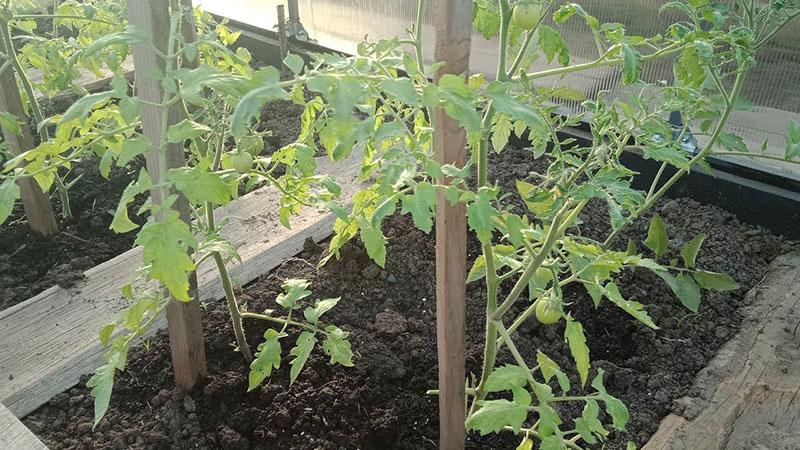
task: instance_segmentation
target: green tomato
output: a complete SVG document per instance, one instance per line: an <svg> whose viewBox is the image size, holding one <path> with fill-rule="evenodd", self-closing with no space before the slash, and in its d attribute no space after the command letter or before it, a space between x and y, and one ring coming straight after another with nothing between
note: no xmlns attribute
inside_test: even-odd
<svg viewBox="0 0 800 450"><path fill-rule="evenodd" d="M255 156L259 155L264 148L264 142L260 136L254 136L246 136L241 138L238 143L238 150L243 151Z"/></svg>
<svg viewBox="0 0 800 450"><path fill-rule="evenodd" d="M537 301L535 312L536 318L543 324L547 325L556 323L561 319L562 315L561 311L557 307L549 298L540 297Z"/></svg>
<svg viewBox="0 0 800 450"><path fill-rule="evenodd" d="M252 169L254 160L252 154L245 152L241 152L236 154L231 157L231 161L233 168L242 174L249 173Z"/></svg>
<svg viewBox="0 0 800 450"><path fill-rule="evenodd" d="M538 279L548 281L552 279L552 274L550 270L544 267L539 267L536 272L535 275Z"/></svg>
<svg viewBox="0 0 800 450"><path fill-rule="evenodd" d="M523 0L522 2L516 4L513 9L512 16L512 22L518 27L524 30L532 30L539 22L542 15L542 5Z"/></svg>

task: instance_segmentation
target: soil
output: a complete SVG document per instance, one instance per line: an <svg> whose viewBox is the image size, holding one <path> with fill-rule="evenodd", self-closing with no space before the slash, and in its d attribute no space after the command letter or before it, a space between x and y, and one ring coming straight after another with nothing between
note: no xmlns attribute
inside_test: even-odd
<svg viewBox="0 0 800 450"><path fill-rule="evenodd" d="M321 351L315 351L295 383L289 386L287 359L263 386L247 394L247 365L232 347L233 335L223 303L209 305L204 321L210 375L202 385L188 395L172 391L173 377L166 334L162 331L146 346L132 351L126 372L119 375L108 414L92 433L92 400L83 384L57 396L23 421L52 449L175 449L200 448L232 450L259 449L416 449L435 448L438 437L436 398L424 394L436 386L434 238L415 229L409 217L396 215L387 219L388 256L385 270L372 264L358 241L345 247L342 261L333 261L317 272L314 268L326 245L309 242L303 253L247 286L240 298L253 311L274 308L283 279L303 277L311 281L315 296L344 298L324 319L350 332L356 367L330 366ZM623 449L629 440L643 445L668 413L683 409L675 399L692 395L692 381L720 347L736 333L742 319L739 310L747 300L743 294L760 282L771 259L790 250L792 244L763 230L741 223L727 211L683 198L662 200L655 209L663 215L672 240L671 257L676 256L682 244L702 231L708 235L698 259L699 268L730 273L740 284L740 290L726 293L705 292L699 314L691 314L669 293L662 281L646 270L625 271L618 283L625 297L643 303L661 329L653 332L607 302L597 310L581 286L564 291L571 311L585 326L592 357L592 370L605 369L607 389L627 403L632 416L626 432L613 432L605 448ZM541 349L570 373L576 372L560 324L544 326L532 321L521 327L516 341L521 353L529 358ZM485 319L485 291L480 282L468 286L467 371L479 375ZM513 180L541 167L526 150L508 149L492 160L490 176L511 191ZM584 236L602 238L609 226L604 206L592 203L582 215ZM519 442L509 434L481 437L469 435L468 449L513 448ZM647 218L640 219L619 237L619 245L645 239ZM246 321L248 340L255 347L266 328L262 322ZM564 404L561 413L566 418L580 413L581 404ZM477 242L469 242L469 259L480 254ZM285 358L295 336L282 340ZM510 362L510 355L502 352L499 363ZM523 208L514 197L515 208Z"/></svg>
<svg viewBox="0 0 800 450"><path fill-rule="evenodd" d="M0 311L21 302L56 284L68 287L83 277L83 272L92 267L130 249L136 233L117 234L108 228L123 190L138 173L138 166L131 169L114 168L108 179L103 178L97 169L97 160L93 158L78 163L73 169L73 176L83 175L82 179L70 190L70 203L74 218L69 220L62 217L58 195L53 195L53 205L59 219L60 233L49 241L32 232L25 221L21 204L17 204L8 222L2 225L0 236ZM135 212L139 204L135 204L130 207L130 217L136 222Z"/></svg>

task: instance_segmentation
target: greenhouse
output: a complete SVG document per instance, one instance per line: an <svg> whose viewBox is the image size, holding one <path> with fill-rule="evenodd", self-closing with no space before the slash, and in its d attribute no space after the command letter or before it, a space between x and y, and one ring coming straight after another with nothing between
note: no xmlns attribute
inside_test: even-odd
<svg viewBox="0 0 800 450"><path fill-rule="evenodd" d="M0 12L0 450L83 449L283 449L800 450L800 1L796 0L397 0L5 0Z"/></svg>

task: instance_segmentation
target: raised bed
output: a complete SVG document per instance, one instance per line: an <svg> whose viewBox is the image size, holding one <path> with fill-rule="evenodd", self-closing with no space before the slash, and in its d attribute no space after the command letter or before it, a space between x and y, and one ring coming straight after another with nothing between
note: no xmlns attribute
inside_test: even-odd
<svg viewBox="0 0 800 450"><path fill-rule="evenodd" d="M0 356L0 377L4 382L0 387L0 402L19 417L31 412L59 392L74 385L82 375L92 372L98 366L103 349L96 336L100 327L115 320L126 304L119 291L120 286L129 280L141 262L140 250L134 249L84 272L84 279L71 288L55 286L24 302L0 313L0 339L4 344L4 350ZM241 283L249 282L297 253L307 238L322 240L330 234L333 218L332 214L318 210L309 210L293 220L293 227L290 231L279 224L277 215L271 211L280 196L271 189L265 188L249 194L217 212L233 219L222 233L238 246L242 264L232 268ZM320 162L321 167L334 173L343 187L343 196L352 195L359 185L354 181L357 170L357 159L352 158L338 164ZM222 297L222 288L212 265L207 264L200 267L198 274L201 298L205 301L213 301Z"/></svg>
<svg viewBox="0 0 800 450"><path fill-rule="evenodd" d="M323 356L312 356L306 372L289 388L285 367L278 371L269 385L246 395L246 365L239 355L231 351L232 333L222 305L211 303L204 319L211 365L208 382L185 398L171 391L172 374L165 334L156 335L149 350L141 349L131 355L129 369L120 378L110 412L94 434L90 432L92 409L87 389L80 386L59 394L23 421L53 448L82 448L85 444L103 448L377 448L434 448L437 434L436 399L424 394L435 385L435 315L432 237L413 228L408 218L396 216L390 220L388 258L385 272L370 262L359 243L348 246L343 263L333 263L318 272L313 268L325 246L307 245L302 253L246 287L244 298L252 309L271 308L283 278L308 277L318 295L342 295L345 301L330 316L350 331L357 358L355 368L331 368ZM718 230L709 235L698 263L707 269L730 272L743 286L731 294L708 294L698 315L688 314L651 274L640 271L625 274L620 284L627 297L643 302L662 329L654 333L613 309L594 310L582 289L567 293L592 339L590 344L595 368L604 368L609 375L606 387L630 406L632 420L626 433L617 433L606 448L624 448L628 439L643 445L671 411L680 412L688 397L699 399L717 389L712 382L704 393L694 384L696 375L710 372L704 368L743 325L740 336L779 325L768 320L753 328L748 310L779 308L799 293L788 281L797 274L798 258L785 256L770 265L770 260L791 249L792 244L766 231L739 223L731 213L686 199L662 201L658 208L676 242L700 232ZM546 348L564 366L572 364L558 327L531 324L521 328L521 352L528 354ZM482 325L482 286L470 284L468 312L468 371L478 371ZM508 148L497 159L497 171L490 176L504 183L537 167L526 151ZM607 225L603 208L595 205L582 216L587 233L600 233ZM470 435L469 448L508 448L516 444L509 436L485 438ZM647 224L641 219L620 241L642 240ZM257 343L264 326L248 321L249 339ZM656 436L665 436L676 419L671 416ZM469 243L471 259L477 254L476 242ZM653 448L688 448L679 445Z"/></svg>

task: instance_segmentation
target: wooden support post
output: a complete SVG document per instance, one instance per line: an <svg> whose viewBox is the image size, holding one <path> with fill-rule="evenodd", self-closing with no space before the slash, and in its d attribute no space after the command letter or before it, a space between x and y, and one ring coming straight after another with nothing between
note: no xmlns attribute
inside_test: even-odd
<svg viewBox="0 0 800 450"><path fill-rule="evenodd" d="M285 11L284 5L277 5L278 34L279 36L279 42L280 56L282 62L288 54L288 44ZM282 70L283 72L285 66L281 65Z"/></svg>
<svg viewBox="0 0 800 450"><path fill-rule="evenodd" d="M440 450L463 450L465 437L465 389L466 257L466 210L463 202L451 207L440 190L437 202L436 234L437 320L437 336L439 388ZM468 71L472 28L472 0L436 0L434 4L436 33L434 59L445 64L436 74L436 82L445 74L463 74ZM434 133L434 144L437 160L443 164L454 164L457 168L465 165L467 141L465 131L439 107L433 111Z"/></svg>
<svg viewBox="0 0 800 450"><path fill-rule="evenodd" d="M185 166L184 147L178 143L159 148L162 141L162 121L163 107L157 106L163 103L165 94L160 81L152 76L153 72L164 73L166 63L145 43L134 45L133 52L135 71L135 82L139 98L147 102L139 105L143 129L153 146L147 155L147 168L155 187L166 177L166 170ZM167 315L169 338L176 383L181 388L192 389L206 373L206 363L200 304L195 297L191 302L172 301L167 308ZM147 36L149 41L162 53L168 54L170 10L168 2L161 0L137 0L128 4L128 17L130 25ZM190 209L187 200L180 196L174 207L179 211L184 221L190 222ZM170 110L168 123L172 125L180 121L184 115L180 109L173 106ZM153 204L163 204L161 189L153 189L151 196ZM166 169L162 168L159 160L163 151L166 155ZM191 280L192 296L196 297L196 277ZM156 214L156 220L162 220L161 214Z"/></svg>
<svg viewBox="0 0 800 450"><path fill-rule="evenodd" d="M4 64L5 68L0 75L0 111L12 114L20 124L20 134L16 133L3 125L2 132L6 143L12 154L18 155L33 148L34 142L29 123L29 118L25 112L15 75L11 67ZM58 226L52 206L48 197L32 177L26 177L18 181L23 207L30 227L37 233L47 238L51 237L58 233ZM5 63L4 59L0 58L0 63Z"/></svg>
<svg viewBox="0 0 800 450"><path fill-rule="evenodd" d="M183 9L183 18L181 26L181 32L185 43L197 42L196 25L192 0L179 0L179 7ZM199 52L192 61L185 57L183 61L182 67L193 69L197 68L199 65Z"/></svg>

